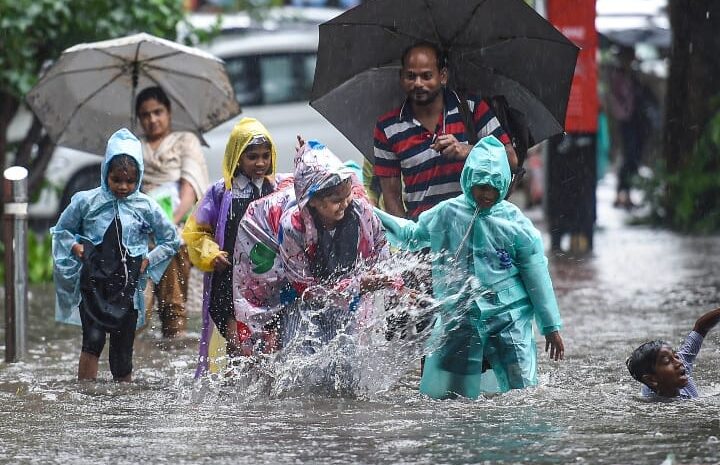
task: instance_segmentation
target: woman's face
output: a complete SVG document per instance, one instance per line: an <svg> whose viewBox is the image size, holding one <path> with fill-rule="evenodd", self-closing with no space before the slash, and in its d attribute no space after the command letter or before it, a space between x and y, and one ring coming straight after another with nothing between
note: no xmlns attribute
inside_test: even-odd
<svg viewBox="0 0 720 465"><path fill-rule="evenodd" d="M167 136L170 132L171 115L169 109L163 104L154 98L150 98L142 103L139 108L137 115L143 129L145 136L149 141L153 141L161 139Z"/></svg>
<svg viewBox="0 0 720 465"><path fill-rule="evenodd" d="M272 166L272 154L270 144L249 145L243 153L240 159L239 165L239 169L241 173L250 179L257 179L269 174Z"/></svg>
<svg viewBox="0 0 720 465"><path fill-rule="evenodd" d="M339 184L330 194L317 198L311 198L308 204L316 211L318 218L326 228L331 229L344 218L345 211L352 200L352 186L349 179Z"/></svg>

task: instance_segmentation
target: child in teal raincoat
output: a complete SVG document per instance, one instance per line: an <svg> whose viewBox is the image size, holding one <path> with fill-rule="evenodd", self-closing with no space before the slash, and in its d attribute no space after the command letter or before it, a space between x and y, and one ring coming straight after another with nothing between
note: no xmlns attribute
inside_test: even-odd
<svg viewBox="0 0 720 465"><path fill-rule="evenodd" d="M131 381L132 358L135 330L144 324L145 319L143 291L145 287L146 273L157 283L162 276L169 261L178 250L179 241L175 228L155 201L139 191L143 173L142 143L128 130L123 128L114 133L109 139L101 172L101 187L75 194L51 231L56 291L56 319L63 323L82 324L82 346L78 371L79 380L96 379L98 369L98 361L106 340L106 333L110 334L109 358L111 372L115 381ZM151 252L147 246L152 236L156 246Z"/></svg>
<svg viewBox="0 0 720 465"><path fill-rule="evenodd" d="M559 331L562 324L548 269L541 235L528 218L513 204L504 200L510 184L511 174L503 144L491 135L480 140L470 152L461 175L462 195L445 201L420 215L416 223L376 210L385 227L391 244L403 249L414 250L430 247L433 253L433 294L443 304L437 316L431 340L432 351L426 359L420 385L420 392L437 399L458 396L476 398L483 390L483 360L490 362L500 392L537 385L536 366L536 349L532 321L536 320L553 360L564 358L564 346Z"/></svg>

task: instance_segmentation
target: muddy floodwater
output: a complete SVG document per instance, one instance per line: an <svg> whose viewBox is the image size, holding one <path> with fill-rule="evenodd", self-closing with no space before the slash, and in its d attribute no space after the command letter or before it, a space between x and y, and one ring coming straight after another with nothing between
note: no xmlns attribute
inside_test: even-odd
<svg viewBox="0 0 720 465"><path fill-rule="evenodd" d="M80 329L53 323L53 287L32 287L30 299L28 354L22 363L0 365L0 463L84 463L345 464L353 463L424 464L511 463L602 464L720 463L720 327L710 332L696 361L694 377L703 397L685 402L645 402L638 397L639 387L629 376L623 362L632 349L649 338L662 338L678 345L701 313L720 305L720 237L688 237L645 227L627 227L623 213L611 209L607 195L599 195L598 228L592 257L553 256L549 262L564 321L566 360L559 364L540 357L539 387L473 400L432 401L417 394L419 370L414 365L387 388L347 395L301 389L271 397L224 379L194 383L199 317L194 314L189 337L171 345L161 345L157 330L147 330L136 339L134 384L121 385L111 382L105 353L101 359L101 381L81 384L75 380L80 343ZM378 377L398 372L389 354L378 355ZM391 378L373 380L378 387ZM0 343L4 344L4 327L0 332Z"/></svg>

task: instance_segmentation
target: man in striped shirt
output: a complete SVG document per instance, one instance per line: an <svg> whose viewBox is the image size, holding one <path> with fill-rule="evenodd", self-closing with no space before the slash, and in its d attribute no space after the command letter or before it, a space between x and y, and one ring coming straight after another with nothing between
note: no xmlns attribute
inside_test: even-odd
<svg viewBox="0 0 720 465"><path fill-rule="evenodd" d="M460 99L455 92L445 89L448 79L448 71L439 49L431 43L420 43L409 48L402 56L401 85L407 96L406 103L378 118L374 133L375 176L379 178L386 211L394 215L415 220L420 213L447 199L455 197L461 193L459 181L464 162L472 147L468 144L468 137ZM512 170L517 167L517 158L507 135L487 102L474 96L466 99L467 113L472 115L473 131L479 139L492 134L504 143Z"/></svg>

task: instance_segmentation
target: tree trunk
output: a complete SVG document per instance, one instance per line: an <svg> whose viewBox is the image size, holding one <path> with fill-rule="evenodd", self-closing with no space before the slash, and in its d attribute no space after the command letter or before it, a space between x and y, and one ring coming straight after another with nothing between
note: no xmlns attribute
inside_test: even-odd
<svg viewBox="0 0 720 465"><path fill-rule="evenodd" d="M716 0L669 0L669 14L673 36L666 102L664 145L664 157L668 171L672 173L685 166L691 158L692 152L706 124L718 109L713 98L720 94L720 52L720 36L717 32L720 28L720 3ZM668 202L673 203L673 193L668 191Z"/></svg>

